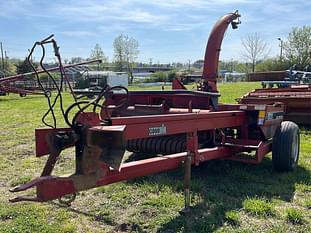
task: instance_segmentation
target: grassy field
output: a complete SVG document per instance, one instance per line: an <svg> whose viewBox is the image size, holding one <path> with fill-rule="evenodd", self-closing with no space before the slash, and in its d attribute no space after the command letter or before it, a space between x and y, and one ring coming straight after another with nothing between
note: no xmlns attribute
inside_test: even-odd
<svg viewBox="0 0 311 233"><path fill-rule="evenodd" d="M178 213L184 206L183 188L183 170L173 171L115 184L79 193L75 202L69 207L62 206L56 201L45 203L22 203L12 204L8 203L8 199L14 196L8 192L9 188L18 184L26 182L39 175L45 162L44 158L37 159L34 155L34 128L43 126L41 122L41 117L47 107L44 97L32 96L21 98L16 95L0 97L0 193L0 233L15 233L38 232L42 233L99 232L164 232L168 233L183 232L311 232L311 179L310 175L311 163L311 130L301 129L301 148L299 166L295 172L279 174L272 170L271 156L268 156L259 166L226 161L211 161L193 169L191 194L192 200L192 211L187 217ZM257 83L234 83L218 85L222 95L220 102L235 103L234 99L259 86ZM68 150L63 153L56 166L56 174L70 174L73 167L73 150ZM70 103L70 98L66 94L65 103Z"/></svg>

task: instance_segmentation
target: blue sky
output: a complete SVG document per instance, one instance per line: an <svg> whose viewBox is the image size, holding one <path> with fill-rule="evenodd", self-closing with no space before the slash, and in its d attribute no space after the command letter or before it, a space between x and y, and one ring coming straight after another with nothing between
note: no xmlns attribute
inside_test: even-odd
<svg viewBox="0 0 311 233"><path fill-rule="evenodd" d="M26 57L27 49L31 47L34 41L41 39L53 33L60 46L60 50L63 58L67 58L79 56L88 57L96 43L100 44L110 61L113 59L113 39L122 32L138 40L140 45L140 53L137 61L148 62L151 57L154 63L183 62L192 61L203 58L206 44L210 30L219 17L229 12L239 9L242 23L237 31L229 27L222 45L221 60L243 60L241 53L243 49L240 39L249 33L258 32L271 48L270 56L276 55L279 51L277 37L286 38L292 27L311 24L311 1L269 0L237 0L233 1L225 0L181 0L177 1L161 0L148 1L140 0L89 0L48 1L30 0L0 0L0 38L9 57Z"/></svg>

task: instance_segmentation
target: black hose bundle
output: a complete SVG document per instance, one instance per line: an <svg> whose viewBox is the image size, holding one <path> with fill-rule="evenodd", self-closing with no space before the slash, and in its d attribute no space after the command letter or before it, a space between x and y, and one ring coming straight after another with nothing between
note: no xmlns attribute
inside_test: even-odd
<svg viewBox="0 0 311 233"><path fill-rule="evenodd" d="M90 101L85 100L83 101L76 102L70 105L67 109L65 113L64 118L66 122L70 127L74 127L75 126L78 115L88 108L88 107L92 105L93 106L93 110L91 111L96 112L97 107L98 108L103 109L107 112L107 101L106 101L109 97L110 94L113 93L113 90L118 90L122 89L125 91L126 95L125 99L118 105L114 107L114 109L118 109L123 107L127 105L128 99L128 89L122 86L118 86L110 87L106 85L95 99ZM79 105L83 105L85 106L79 108L78 112L76 112L71 122L69 120L69 114L74 107L77 106L81 106ZM99 104L100 100L104 97L105 98L105 102L103 104Z"/></svg>
<svg viewBox="0 0 311 233"><path fill-rule="evenodd" d="M114 107L114 109L120 108L126 105L128 101L128 91L126 87L120 86L109 87L108 85L105 86L95 100L87 101L78 101L74 93L69 81L66 76L59 51L56 41L52 39L54 35L52 35L41 41L37 41L33 46L27 58L28 62L32 68L35 74L38 84L45 94L48 104L48 108L47 112L43 115L41 121L47 126L53 128L57 128L57 118L56 120L54 109L57 102L59 100L60 109L62 114L65 121L70 127L74 128L78 115L88 108L89 106L93 106L93 112L96 112L97 108L105 109L107 114L107 100L101 106L99 103L102 98L108 99L111 93L115 90L125 90L126 96L122 103ZM48 76L53 83L56 89L57 93L53 101L52 96L50 91L43 86L38 73L32 62L31 58L34 51L37 46L41 46L42 53L41 58L39 64L42 69ZM44 67L43 62L46 54L45 49L45 44L52 44L53 46L54 52L58 62L59 70L61 78L59 84L57 82L48 70ZM69 87L71 93L75 102L72 104L64 111L63 102L62 91L65 79ZM76 106L80 109L76 112L71 122L69 119L69 114L71 111ZM50 113L52 116L52 124L46 122L46 118ZM81 105L85 105L82 108Z"/></svg>
<svg viewBox="0 0 311 233"><path fill-rule="evenodd" d="M47 126L52 128L56 128L57 127L57 123L54 111L54 108L56 104L58 99L60 99L60 108L63 115L64 115L63 102L61 92L63 85L63 77L64 77L62 68L60 70L61 76L60 85L59 85L50 73L44 66L43 63L45 56L45 44L52 43L54 47L54 48L58 48L55 40L50 38L54 36L52 35L41 41L37 41L33 46L27 58L28 62L32 68L35 74L38 84L45 94L46 99L47 97L48 105L49 107L47 112L42 116L42 122ZM31 58L34 51L37 46L40 46L42 50L42 55L39 63L41 67L52 81L57 91L57 94L53 101L50 100L52 96L49 90L45 89L42 84L38 73L32 62ZM50 113L51 113L53 121L52 125L46 122L46 118L49 114ZM61 62L58 49L55 51L55 55L59 58L59 64L61 67Z"/></svg>

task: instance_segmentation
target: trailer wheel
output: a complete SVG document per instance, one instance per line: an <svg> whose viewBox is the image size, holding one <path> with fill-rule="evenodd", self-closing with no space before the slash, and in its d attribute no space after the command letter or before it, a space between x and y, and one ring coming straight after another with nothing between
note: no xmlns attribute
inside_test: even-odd
<svg viewBox="0 0 311 233"><path fill-rule="evenodd" d="M274 169L279 172L285 172L294 170L298 162L299 155L300 139L299 130L298 126L294 123L289 121L282 122L280 128L276 132L273 138L272 149L272 161Z"/></svg>

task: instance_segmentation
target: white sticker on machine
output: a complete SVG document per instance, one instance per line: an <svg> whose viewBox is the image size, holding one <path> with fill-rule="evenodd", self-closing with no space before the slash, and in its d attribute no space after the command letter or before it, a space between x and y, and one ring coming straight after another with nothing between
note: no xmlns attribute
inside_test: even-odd
<svg viewBox="0 0 311 233"><path fill-rule="evenodd" d="M167 132L166 126L163 124L159 127L153 127L149 128L149 136L165 135Z"/></svg>
<svg viewBox="0 0 311 233"><path fill-rule="evenodd" d="M256 110L265 110L266 106L264 105L255 105L254 108Z"/></svg>

